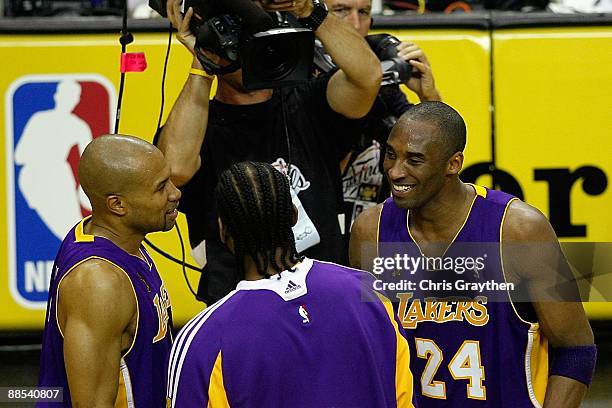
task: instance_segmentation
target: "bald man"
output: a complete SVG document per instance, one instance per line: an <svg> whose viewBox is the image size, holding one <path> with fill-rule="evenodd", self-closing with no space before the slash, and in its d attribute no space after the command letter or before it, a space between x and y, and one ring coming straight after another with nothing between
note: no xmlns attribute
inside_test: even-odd
<svg viewBox="0 0 612 408"><path fill-rule="evenodd" d="M167 292L152 260L142 245L145 235L151 232L169 230L174 226L181 193L170 180L170 168L161 152L154 146L135 137L119 135L106 135L93 140L84 151L79 164L79 178L92 206L92 215L79 222L66 236L56 258L50 287L42 349L39 387L63 387L63 406L92 407L165 407L165 373L172 341L172 321L170 303Z"/></svg>

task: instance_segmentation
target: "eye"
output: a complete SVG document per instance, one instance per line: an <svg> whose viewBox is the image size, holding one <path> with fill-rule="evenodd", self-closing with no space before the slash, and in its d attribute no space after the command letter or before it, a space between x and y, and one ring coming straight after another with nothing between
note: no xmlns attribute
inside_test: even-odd
<svg viewBox="0 0 612 408"><path fill-rule="evenodd" d="M413 157L408 160L409 163L413 165L418 165L423 163L423 160L419 158L415 158Z"/></svg>
<svg viewBox="0 0 612 408"><path fill-rule="evenodd" d="M337 7L332 10L334 15L335 15L338 17L342 18L346 17L349 13L350 10L348 8L344 7Z"/></svg>
<svg viewBox="0 0 612 408"><path fill-rule="evenodd" d="M385 156L387 159L394 160L396 157L395 153L389 149L387 148L385 152Z"/></svg>

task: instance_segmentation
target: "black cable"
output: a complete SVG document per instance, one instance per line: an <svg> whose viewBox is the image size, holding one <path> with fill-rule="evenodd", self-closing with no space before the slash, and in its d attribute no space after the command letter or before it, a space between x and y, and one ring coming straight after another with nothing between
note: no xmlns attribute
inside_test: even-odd
<svg viewBox="0 0 612 408"><path fill-rule="evenodd" d="M286 140L287 150L288 148L287 167L287 175L291 185L291 177L290 175L292 159L291 146L290 136L288 128L287 119L286 106L283 92L283 88L279 88L281 107L283 123Z"/></svg>
<svg viewBox="0 0 612 408"><path fill-rule="evenodd" d="M201 273L202 269L185 262L186 257L184 245L178 224L175 224L180 241L182 253L182 261L176 258L152 244L146 237L143 241L156 252L169 260L181 265L186 282L193 295L197 296L192 287L187 277L186 267ZM157 129L160 127L163 114L165 99L165 81L171 46L172 34L172 26L170 23L169 30L168 43L166 53L162 77L161 88L161 103ZM133 35L127 31L127 0L123 1L123 17L120 41L122 58L126 51L127 45L133 42ZM120 83L116 114L114 133L118 134L121 112L121 107L125 82L125 72L121 72L121 76Z"/></svg>
<svg viewBox="0 0 612 408"><path fill-rule="evenodd" d="M182 235L177 222L175 225L180 241L182 252L182 260L180 260L159 248L145 238L144 242L160 255L171 261L181 265L183 269L183 273L187 284L192 293L196 295L187 279L185 267L202 273L202 268L187 263L186 260L184 245L182 239ZM164 110L165 100L165 81L167 73L168 62L171 49L172 35L173 30L172 28L172 24L169 24L168 31L168 40L162 76L161 87L161 102L156 131L157 132L160 128Z"/></svg>
<svg viewBox="0 0 612 408"><path fill-rule="evenodd" d="M146 237L144 241L149 247L160 255L175 263L180 264L184 264L185 267L195 271L201 272L202 271L200 267L192 265L186 262L184 262L161 249L155 245L150 241ZM184 253L182 258L185 258ZM179 234L180 236L180 231Z"/></svg>
<svg viewBox="0 0 612 408"><path fill-rule="evenodd" d="M182 260L181 264L184 277L188 287L192 294L197 298L197 294L193 289L187 276L186 270L185 253L185 247L183 242L182 235L178 226L178 224L175 224L175 226L179 239L181 247L182 259Z"/></svg>
<svg viewBox="0 0 612 408"><path fill-rule="evenodd" d="M123 62L123 57L126 52L126 48L129 43L133 42L133 38L132 34L127 31L127 0L123 1L122 23L122 27L120 40L121 48L121 57ZM121 107L122 101L125 82L125 74L123 64L122 65L120 80L119 92L117 105L115 122L114 133L118 135L119 129L119 125L121 113Z"/></svg>
<svg viewBox="0 0 612 408"><path fill-rule="evenodd" d="M170 54L172 37L172 25L170 22L168 30L168 40L165 58L162 76L161 87L161 103L156 130L155 129L156 133L160 128L163 115L165 100L165 82L167 70L168 63Z"/></svg>

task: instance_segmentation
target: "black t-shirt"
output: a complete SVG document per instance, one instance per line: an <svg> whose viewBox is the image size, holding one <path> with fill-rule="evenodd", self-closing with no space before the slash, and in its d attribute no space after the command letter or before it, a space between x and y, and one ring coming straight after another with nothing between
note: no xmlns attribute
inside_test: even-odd
<svg viewBox="0 0 612 408"><path fill-rule="evenodd" d="M213 100L210 105L208 127L201 152L202 166L193 178L184 186L179 209L187 215L191 245L195 247L203 240L215 240L219 239L214 193L219 175L232 164L247 160L266 162L281 168L290 162L292 186L307 213L320 235L320 243L306 250L303 254L317 259L346 263L346 242L339 225L338 214L342 214L342 189L338 162L350 149L352 136L360 133L361 121L349 120L331 110L326 97L328 78L314 79L301 86L274 91L272 98L266 102L249 105L229 105ZM281 92L284 99L289 142L285 133L281 102ZM211 254L207 249L209 263Z"/></svg>

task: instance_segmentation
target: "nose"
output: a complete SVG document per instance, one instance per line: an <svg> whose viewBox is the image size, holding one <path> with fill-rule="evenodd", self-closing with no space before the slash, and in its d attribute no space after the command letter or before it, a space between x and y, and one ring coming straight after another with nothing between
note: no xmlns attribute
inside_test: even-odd
<svg viewBox="0 0 612 408"><path fill-rule="evenodd" d="M406 177L406 172L400 160L395 160L387 171L389 179L392 181L400 181Z"/></svg>
<svg viewBox="0 0 612 408"><path fill-rule="evenodd" d="M173 181L169 181L169 182L171 185L171 191L169 195L169 201L173 202L176 201L180 200L180 199L182 195L181 191L171 182Z"/></svg>
<svg viewBox="0 0 612 408"><path fill-rule="evenodd" d="M346 21L350 24L358 31L360 31L361 21L357 10L353 10L346 16Z"/></svg>

